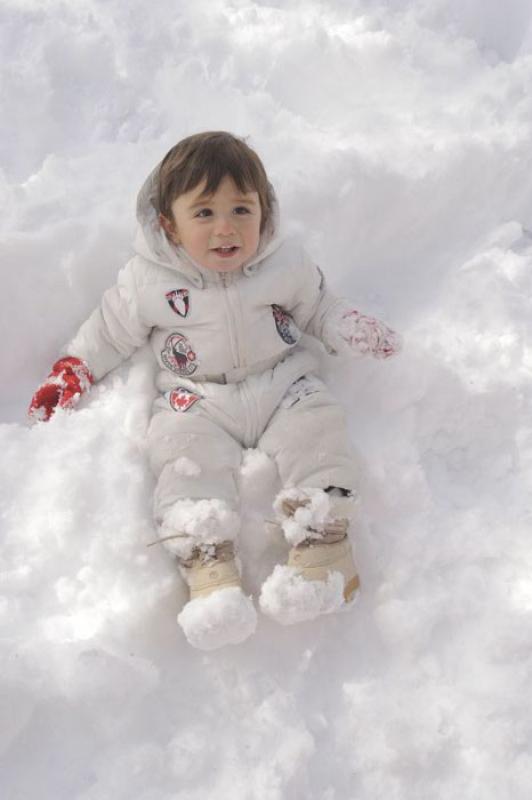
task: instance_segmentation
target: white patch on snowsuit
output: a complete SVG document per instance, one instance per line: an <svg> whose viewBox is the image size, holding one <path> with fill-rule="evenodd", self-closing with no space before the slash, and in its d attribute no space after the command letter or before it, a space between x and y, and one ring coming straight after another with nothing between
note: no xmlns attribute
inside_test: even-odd
<svg viewBox="0 0 532 800"><path fill-rule="evenodd" d="M290 386L281 403L281 407L287 409L292 407L303 398L311 395L324 388L324 384L314 376L310 375L301 377Z"/></svg>

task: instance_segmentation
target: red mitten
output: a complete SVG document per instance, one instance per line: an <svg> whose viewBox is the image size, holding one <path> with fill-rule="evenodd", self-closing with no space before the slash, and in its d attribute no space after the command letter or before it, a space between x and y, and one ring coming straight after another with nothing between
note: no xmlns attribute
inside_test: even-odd
<svg viewBox="0 0 532 800"><path fill-rule="evenodd" d="M79 401L83 393L89 390L90 386L94 383L94 379L86 363L79 358L66 356L55 363L46 381L40 386L33 396L28 412L30 419L34 421L48 421L57 407L65 408L73 408Z"/></svg>

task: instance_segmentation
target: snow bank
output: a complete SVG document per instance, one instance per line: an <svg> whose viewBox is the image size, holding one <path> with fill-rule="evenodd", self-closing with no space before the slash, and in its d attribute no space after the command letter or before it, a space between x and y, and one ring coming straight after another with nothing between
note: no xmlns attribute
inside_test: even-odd
<svg viewBox="0 0 532 800"><path fill-rule="evenodd" d="M0 737L4 797L161 800L215 797L328 800L395 798L527 799L532 781L530 484L532 467L531 383L532 155L532 7L530 2L389 0L275 3L211 0L156 3L84 0L74 4L9 1L2 10L1 244L4 286L0 324L2 397L0 509L2 531ZM143 351L96 388L78 411L29 430L22 420L31 392L129 255L136 192L145 174L176 139L207 127L244 133L263 156L292 226L308 232L309 246L335 289L352 297L363 311L383 315L405 335L405 351L392 363L325 361L327 379L347 409L362 468L362 508L356 537L363 592L354 610L285 629L261 616L256 634L243 643L211 654L190 649L175 621L185 596L180 577L162 548L152 548L151 482L143 441L153 392L151 367ZM278 485L271 461L250 451L241 472L243 519L241 551L246 589L257 597L262 582L287 552L276 531L264 528Z"/></svg>

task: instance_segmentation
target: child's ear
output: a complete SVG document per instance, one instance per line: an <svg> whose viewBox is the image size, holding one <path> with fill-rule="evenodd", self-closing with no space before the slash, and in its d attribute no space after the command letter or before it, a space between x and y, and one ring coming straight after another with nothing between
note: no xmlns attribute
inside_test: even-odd
<svg viewBox="0 0 532 800"><path fill-rule="evenodd" d="M177 235L177 231L174 223L167 218L161 213L159 215L159 223L166 233L168 237L175 244L179 244L179 239Z"/></svg>

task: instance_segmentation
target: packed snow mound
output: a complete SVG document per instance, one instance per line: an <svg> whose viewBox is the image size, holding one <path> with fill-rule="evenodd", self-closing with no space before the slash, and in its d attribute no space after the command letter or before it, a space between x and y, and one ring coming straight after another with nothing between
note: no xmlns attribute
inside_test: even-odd
<svg viewBox="0 0 532 800"><path fill-rule="evenodd" d="M194 800L229 796L237 800L312 800L446 798L528 800L532 783L531 581L532 387L532 8L528 0L440 0L267 3L251 0L164 0L149 7L138 0L60 4L12 1L3 10L0 251L2 260L0 482L0 623L0 764L3 797L30 800ZM151 511L153 481L146 463L145 438L153 396L153 370L143 351L93 389L77 410L30 429L23 422L31 395L131 253L135 196L145 175L177 139L206 128L245 134L263 157L289 227L301 233L333 290L353 300L360 311L385 319L404 336L404 352L391 362L323 360L324 375L348 414L351 438L359 454L361 505L354 536L363 590L355 609L286 628L259 614L255 633L240 644L209 652L190 647L175 622L188 596L174 559L161 547L146 547L156 538ZM240 539L244 593L258 599L263 581L285 560L288 545L273 526L272 501L281 488L272 461L253 451L246 453L239 476L242 520ZM176 465L193 475L194 463Z"/></svg>

